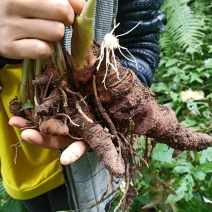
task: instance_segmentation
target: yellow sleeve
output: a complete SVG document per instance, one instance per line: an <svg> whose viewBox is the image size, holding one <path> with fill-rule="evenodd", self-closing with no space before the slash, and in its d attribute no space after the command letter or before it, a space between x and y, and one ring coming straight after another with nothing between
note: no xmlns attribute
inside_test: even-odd
<svg viewBox="0 0 212 212"><path fill-rule="evenodd" d="M0 95L0 158L2 181L5 188L9 195L16 199L22 200L32 198L48 191L64 183L64 181L61 173L61 167L58 158L59 158L58 151L55 151L41 148L23 141L21 141L19 129L11 127L8 122L11 115L9 111L9 101L16 96L19 96L19 90L21 79L21 65L7 65L2 69L0 71L0 80L2 88Z"/></svg>

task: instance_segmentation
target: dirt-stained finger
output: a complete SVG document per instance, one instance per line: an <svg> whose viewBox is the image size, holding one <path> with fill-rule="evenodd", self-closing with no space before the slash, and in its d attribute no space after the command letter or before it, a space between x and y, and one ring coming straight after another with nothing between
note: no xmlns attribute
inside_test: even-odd
<svg viewBox="0 0 212 212"><path fill-rule="evenodd" d="M87 142L81 141L77 141L73 143L62 152L60 159L61 164L66 165L74 163L77 160L86 153L89 149L90 148Z"/></svg>

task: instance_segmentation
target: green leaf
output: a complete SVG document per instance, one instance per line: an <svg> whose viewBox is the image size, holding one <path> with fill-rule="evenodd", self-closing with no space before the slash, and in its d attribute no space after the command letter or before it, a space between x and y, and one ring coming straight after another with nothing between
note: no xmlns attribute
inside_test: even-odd
<svg viewBox="0 0 212 212"><path fill-rule="evenodd" d="M151 200L151 193L149 192L147 193L143 193L145 194L139 195L137 197L138 201L144 204L148 204Z"/></svg>
<svg viewBox="0 0 212 212"><path fill-rule="evenodd" d="M166 202L167 203L176 202L182 199L183 197L184 199L186 188L185 186L182 186L180 187L176 190L176 195L170 194L167 199Z"/></svg>
<svg viewBox="0 0 212 212"><path fill-rule="evenodd" d="M153 85L152 90L154 92L163 92L168 90L168 85L162 82L160 82L158 83Z"/></svg>
<svg viewBox="0 0 212 212"><path fill-rule="evenodd" d="M212 173L212 163L211 162L207 162L207 163L200 164L198 167L198 169L204 172L205 173Z"/></svg>
<svg viewBox="0 0 212 212"><path fill-rule="evenodd" d="M180 179L180 181L177 186L178 186L175 192L177 193L175 194L170 194L167 199L166 202L167 203L176 202L184 198L187 201L189 201L193 196L192 192L194 184L194 181L192 176L190 175L192 174L187 174L186 176Z"/></svg>
<svg viewBox="0 0 212 212"><path fill-rule="evenodd" d="M34 108L35 107L32 100L30 99L28 99L26 103L25 103L21 109L22 110L30 108Z"/></svg>
<svg viewBox="0 0 212 212"><path fill-rule="evenodd" d="M202 155L199 160L200 164L202 164L208 162L212 162L212 147L208 147L207 149L202 151Z"/></svg>
<svg viewBox="0 0 212 212"><path fill-rule="evenodd" d="M206 204L202 199L202 197L193 197L190 201L186 202L186 206L185 208L185 203L184 201L180 202L177 203L177 207L179 212L211 212L212 210L212 206L210 204Z"/></svg>
<svg viewBox="0 0 212 212"><path fill-rule="evenodd" d="M198 103L196 102L188 102L187 104L187 108L192 111L194 111L199 115L200 115L199 106L198 108Z"/></svg>
<svg viewBox="0 0 212 212"><path fill-rule="evenodd" d="M170 96L173 100L175 102L180 100L180 98L179 94L171 91L170 94Z"/></svg>
<svg viewBox="0 0 212 212"><path fill-rule="evenodd" d="M1 200L4 195L5 193L5 190L2 184L1 179L0 182L0 198Z"/></svg>
<svg viewBox="0 0 212 212"><path fill-rule="evenodd" d="M173 171L175 172L173 173L191 173L191 169L194 167L182 166L176 166Z"/></svg>
<svg viewBox="0 0 212 212"><path fill-rule="evenodd" d="M175 65L178 61L178 59L170 59L170 61L169 59L167 63L166 61L166 67L169 67Z"/></svg>
<svg viewBox="0 0 212 212"><path fill-rule="evenodd" d="M21 201L16 200L10 197L6 192L2 184L1 179L0 181L0 211L3 212L14 212L12 211L19 212L27 212L26 208L25 208L21 202Z"/></svg>
<svg viewBox="0 0 212 212"><path fill-rule="evenodd" d="M196 168L192 170L192 174L194 177L195 178L198 180L202 181L205 180L206 175L203 171L199 170L198 170L197 166Z"/></svg>
<svg viewBox="0 0 212 212"><path fill-rule="evenodd" d="M170 148L165 144L160 144L158 143L153 150L153 152L152 159L163 162L170 163L171 165L172 161L172 157L174 150L175 149Z"/></svg>
<svg viewBox="0 0 212 212"><path fill-rule="evenodd" d="M201 74L197 72L196 73L194 72L191 73L190 83L194 82L195 81L196 81L202 84L203 82L203 80L201 78Z"/></svg>
<svg viewBox="0 0 212 212"><path fill-rule="evenodd" d="M16 212L25 212L29 211L22 205L24 204L20 203L22 202L11 198L10 196L8 199L2 207L0 207L0 211L7 212L11 212L15 211Z"/></svg>

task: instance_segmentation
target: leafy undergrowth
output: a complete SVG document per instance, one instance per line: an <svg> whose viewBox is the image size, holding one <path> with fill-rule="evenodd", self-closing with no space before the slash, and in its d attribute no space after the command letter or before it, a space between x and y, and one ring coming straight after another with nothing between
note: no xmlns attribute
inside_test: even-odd
<svg viewBox="0 0 212 212"><path fill-rule="evenodd" d="M212 3L206 0L199 0L191 1L187 0L171 1L165 0L163 7L168 23L166 28L160 39L161 52L161 62L155 77L155 81L152 87L152 90L158 98L158 103L166 105L173 109L182 125L212 135L212 124L211 120L212 114L212 60L211 56L212 50L212 14L211 16ZM173 211L184 212L189 211L193 212L200 211L212 211L212 148L210 147L201 152L186 151L180 152L175 151L164 144L157 144L149 154L152 167L142 166L142 178L137 175L138 196L131 208L132 212L151 211ZM147 142L143 140L143 144L139 151L144 160L148 160L144 151ZM183 18L186 13L188 18ZM191 19L194 27L191 27ZM114 204L119 200L115 200ZM149 146L150 151L152 146Z"/></svg>
<svg viewBox="0 0 212 212"><path fill-rule="evenodd" d="M3 212L14 212L12 211L21 212L27 212L26 208L23 205L20 201L16 200L15 200L8 195L4 189L1 180L0 183L0 211Z"/></svg>
<svg viewBox="0 0 212 212"><path fill-rule="evenodd" d="M138 175L136 180L137 184L138 192L139 193L131 208L131 212L152 211L176 211L180 212L193 211L203 211L208 212L212 210L212 149L210 146L208 149L201 152L185 151L181 153L170 148L165 144L157 144L152 151L151 166L143 165L142 170L142 177ZM148 160L146 157L146 142L143 138L142 142L143 146L139 148L139 154L143 156L144 160ZM118 201L119 197L114 202L115 206ZM120 191L124 193L124 188ZM110 211L114 211L112 207ZM148 150L151 150L150 145Z"/></svg>

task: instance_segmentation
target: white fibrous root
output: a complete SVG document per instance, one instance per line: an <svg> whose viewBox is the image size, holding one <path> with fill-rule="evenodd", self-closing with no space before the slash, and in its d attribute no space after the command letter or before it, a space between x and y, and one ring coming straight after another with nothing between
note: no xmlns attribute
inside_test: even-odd
<svg viewBox="0 0 212 212"><path fill-rule="evenodd" d="M104 77L102 81L104 84L105 89L107 89L105 83L109 67L110 65L112 68L116 73L118 79L120 79L116 61L116 57L114 52L117 48L118 49L122 56L128 60L136 64L136 68L138 69L137 64L137 62L135 58L129 51L127 48L120 46L118 37L123 36L129 33L137 27L140 23L139 23L134 27L127 32L116 36L113 34L115 29L119 26L120 23L116 24L118 25L115 25L111 32L105 35L102 43L100 49L100 56L96 59L99 60L97 67L97 71L98 71L105 56L106 60L106 71ZM133 59L128 58L122 51L123 48L132 58Z"/></svg>

